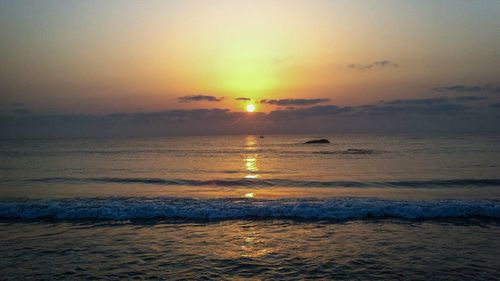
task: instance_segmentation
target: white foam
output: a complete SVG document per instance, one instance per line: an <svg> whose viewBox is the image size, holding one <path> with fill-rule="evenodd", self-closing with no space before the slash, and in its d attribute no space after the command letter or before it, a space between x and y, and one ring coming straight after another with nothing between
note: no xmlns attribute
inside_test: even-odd
<svg viewBox="0 0 500 281"><path fill-rule="evenodd" d="M260 200L248 199L212 199L206 200L184 199L168 197L158 198L103 198L52 200L30 200L0 201L0 218L9 219L39 219L44 218L69 220L74 219L109 219L114 220L164 218L202 219L212 220L223 219L269 218L312 219L330 219L337 220L392 217L406 219L458 218L479 216L489 218L500 218L500 201L490 200L446 200L412 201L388 200L364 198L306 199Z"/></svg>

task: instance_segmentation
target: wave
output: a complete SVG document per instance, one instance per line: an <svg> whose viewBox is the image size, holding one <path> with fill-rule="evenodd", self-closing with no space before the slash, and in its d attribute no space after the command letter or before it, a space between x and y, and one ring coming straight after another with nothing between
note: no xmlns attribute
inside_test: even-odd
<svg viewBox="0 0 500 281"><path fill-rule="evenodd" d="M219 179L207 180L185 179L140 178L97 177L89 178L62 177L52 177L48 178L40 178L27 180L30 182L40 183L103 183L126 184L144 184L172 186L225 186L229 187L233 186L252 187L322 187L326 188L345 187L396 187L419 188L465 187L489 187L500 186L500 179L457 179L435 180L410 180L388 181L328 181L306 180L278 179Z"/></svg>
<svg viewBox="0 0 500 281"><path fill-rule="evenodd" d="M312 153L319 154L331 154L350 155L365 155L372 154L376 153L376 151L368 149L345 149L347 150L333 151L320 151L314 152Z"/></svg>
<svg viewBox="0 0 500 281"><path fill-rule="evenodd" d="M64 220L87 219L122 220L145 219L166 219L173 218L203 220L249 219L271 219L276 218L301 219L343 220L373 218L396 218L412 220L419 219L458 218L481 217L493 219L500 219L500 201L490 200L447 200L413 201L389 200L369 198L302 199L259 200L253 199L194 199L167 197L148 198L101 198L46 200L24 200L0 201L0 219L51 219Z"/></svg>
<svg viewBox="0 0 500 281"><path fill-rule="evenodd" d="M118 154L184 154L205 154L209 155L214 154L236 154L259 153L306 153L309 151L297 150L285 150L274 148L250 147L242 147L240 148L226 148L222 149L208 148L170 148L148 149L135 148L131 149L89 149L85 150L57 149L41 151L37 150L32 150L4 151L0 152L2 155L13 156L33 155L33 153L37 153L45 155L58 154L62 154L66 155L71 154Z"/></svg>
<svg viewBox="0 0 500 281"><path fill-rule="evenodd" d="M383 152L369 149L352 148L344 150L322 151L311 151L309 147L305 149L302 147L296 148L292 146L280 145L283 147L273 147L269 148L265 147L252 147L230 148L219 149L209 148L195 148L191 149L181 148L170 148L148 149L135 148L133 149L90 149L84 150L58 149L41 151L39 150L20 150L0 151L0 155L7 157L20 157L25 156L30 157L34 155L43 156L52 156L76 154L77 155L100 155L104 156L115 155L130 155L143 154L166 155L172 156L181 155L233 155L256 154L269 154L285 156L289 155L300 156L306 156L312 154L324 154L347 155L353 154L358 155L379 154Z"/></svg>

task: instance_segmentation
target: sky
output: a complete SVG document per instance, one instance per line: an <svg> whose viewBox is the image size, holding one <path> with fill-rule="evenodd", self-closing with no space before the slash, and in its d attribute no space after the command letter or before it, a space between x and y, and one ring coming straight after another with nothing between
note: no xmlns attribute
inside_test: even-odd
<svg viewBox="0 0 500 281"><path fill-rule="evenodd" d="M361 1L272 1L207 0L203 1L71 1L14 1L0 0L0 129L0 137L33 136L168 135L183 134L367 132L500 132L500 1L491 0L473 1L389 1L385 0ZM248 104L255 104L256 112L244 112Z"/></svg>

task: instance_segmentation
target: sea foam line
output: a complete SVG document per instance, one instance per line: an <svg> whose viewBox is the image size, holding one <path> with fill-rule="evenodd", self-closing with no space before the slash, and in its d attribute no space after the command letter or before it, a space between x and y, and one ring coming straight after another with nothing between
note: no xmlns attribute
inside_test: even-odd
<svg viewBox="0 0 500 281"><path fill-rule="evenodd" d="M14 200L0 201L0 218L7 219L58 219L62 220L85 219L125 220L136 219L162 219L175 218L205 220L243 219L257 218L266 219L278 218L299 219L316 219L339 220L373 218L386 218L391 217L411 220L417 219L482 217L500 219L500 201L492 200L437 200L419 201L389 200L370 198L293 199L266 200L246 199L193 199L169 197L147 198L133 198L94 198L38 200Z"/></svg>
<svg viewBox="0 0 500 281"><path fill-rule="evenodd" d="M53 177L49 178L40 178L27 180L30 182L39 183L104 183L127 184L139 184L187 186L230 186L263 187L284 186L293 187L401 187L422 188L445 187L491 187L496 186L500 187L500 179L455 179L433 180L409 180L387 181L347 181L343 180L331 181L303 180L287 179L220 179L206 180L184 179L141 178L98 177L88 178L60 177Z"/></svg>

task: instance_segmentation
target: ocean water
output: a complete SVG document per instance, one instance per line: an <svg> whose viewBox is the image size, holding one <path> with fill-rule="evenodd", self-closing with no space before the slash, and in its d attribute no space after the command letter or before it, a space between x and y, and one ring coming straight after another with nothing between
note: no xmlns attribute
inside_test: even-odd
<svg viewBox="0 0 500 281"><path fill-rule="evenodd" d="M462 136L298 135L294 136L221 136L149 138L139 139L22 139L0 140L0 279L204 279L296 279L421 280L425 279L484 280L500 279L500 136ZM304 144L308 139L329 138L332 144Z"/></svg>

